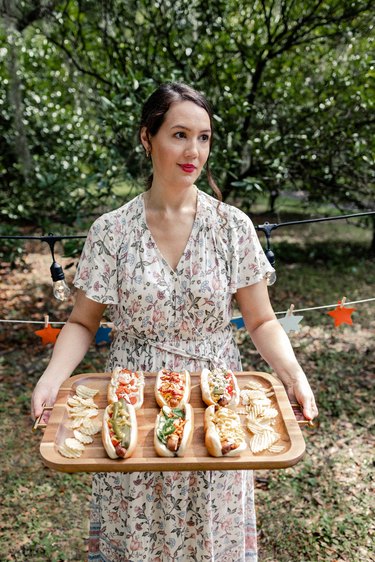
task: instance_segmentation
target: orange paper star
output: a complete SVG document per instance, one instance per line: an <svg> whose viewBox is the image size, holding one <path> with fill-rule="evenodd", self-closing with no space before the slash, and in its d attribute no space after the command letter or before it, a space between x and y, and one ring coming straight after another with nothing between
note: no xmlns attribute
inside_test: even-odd
<svg viewBox="0 0 375 562"><path fill-rule="evenodd" d="M48 344L49 343L55 344L57 338L61 330L61 329L52 328L50 324L49 324L44 328L40 330L34 332L36 335L42 339L42 345L44 346Z"/></svg>
<svg viewBox="0 0 375 562"><path fill-rule="evenodd" d="M351 316L351 314L357 309L353 308L346 308L345 306L341 306L341 301L338 301L338 306L334 310L326 313L334 318L334 326L337 327L341 325L341 324L345 324L352 325L353 323Z"/></svg>

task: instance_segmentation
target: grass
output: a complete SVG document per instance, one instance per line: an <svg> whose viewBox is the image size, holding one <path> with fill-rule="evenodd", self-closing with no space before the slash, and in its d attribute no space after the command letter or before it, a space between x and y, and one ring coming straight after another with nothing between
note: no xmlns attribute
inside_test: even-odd
<svg viewBox="0 0 375 562"><path fill-rule="evenodd" d="M262 478L263 486L256 489L258 520L261 533L262 561L284 562L295 561L322 561L335 560L357 562L372 560L371 513L374 498L366 491L371 489L371 474L372 468L370 430L374 422L369 398L372 390L371 381L374 365L369 353L364 356L359 369L358 355L353 344L351 354L344 353L333 346L325 351L321 349L308 353L307 371L314 387L320 410L320 428L306 434L307 452L304 460L294 467L281 471L258 473ZM333 344L341 343L340 336L335 336Z"/></svg>
<svg viewBox="0 0 375 562"><path fill-rule="evenodd" d="M260 553L259 562L365 562L373 560L374 543L371 528L374 495L371 491L373 470L371 430L373 426L374 320L374 303L357 305L353 326L333 327L333 322L324 310L305 312L299 334L291 334L292 343L315 391L320 410L320 428L306 433L307 449L306 457L294 467L275 471L257 471L256 499ZM41 434L32 434L29 407L32 388L48 362L50 350L39 346L33 332L36 326L5 326L0 331L0 396L2 459L0 485L2 490L0 544L0 560L36 562L85 561L91 477L87 474L68 475L45 468L37 454ZM311 232L298 227L276 231L272 245L277 257L278 282L269 290L276 310L286 310L292 302L298 308L334 303L344 295L350 300L374 297L375 264L366 254L369 233L338 221L333 230L326 223L313 238ZM3 267L1 282L0 318L40 318L47 309L54 319L66 319L67 305L45 300L51 288L42 282L48 279L49 257L28 255L29 266L26 270ZM236 335L241 347L244 368L262 370L267 368L242 330ZM102 371L106 350L93 346L76 372Z"/></svg>

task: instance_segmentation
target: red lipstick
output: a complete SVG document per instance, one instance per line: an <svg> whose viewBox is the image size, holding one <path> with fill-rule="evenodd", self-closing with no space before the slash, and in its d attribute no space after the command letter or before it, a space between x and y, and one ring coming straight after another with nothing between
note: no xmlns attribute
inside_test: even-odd
<svg viewBox="0 0 375 562"><path fill-rule="evenodd" d="M183 171L187 173L193 173L197 167L192 164L183 164L181 165L180 165Z"/></svg>

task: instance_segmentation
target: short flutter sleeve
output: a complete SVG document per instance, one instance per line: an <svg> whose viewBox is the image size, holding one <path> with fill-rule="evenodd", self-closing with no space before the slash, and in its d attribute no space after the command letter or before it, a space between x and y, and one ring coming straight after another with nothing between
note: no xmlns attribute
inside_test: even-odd
<svg viewBox="0 0 375 562"><path fill-rule="evenodd" d="M246 214L236 209L231 224L232 259L231 270L231 280L230 284L233 291L257 283L271 274L274 270L270 264L263 250L252 222Z"/></svg>
<svg viewBox="0 0 375 562"><path fill-rule="evenodd" d="M78 288L84 291L87 297L97 302L104 304L118 304L119 300L118 294L117 257L118 236L115 236L115 230L113 222L108 214L100 217L94 222L89 231L81 256L73 283Z"/></svg>

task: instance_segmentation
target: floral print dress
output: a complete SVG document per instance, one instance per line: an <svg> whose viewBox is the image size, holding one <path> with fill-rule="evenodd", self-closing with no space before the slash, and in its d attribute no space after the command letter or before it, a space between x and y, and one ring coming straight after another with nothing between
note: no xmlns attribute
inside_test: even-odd
<svg viewBox="0 0 375 562"><path fill-rule="evenodd" d="M159 251L147 226L143 194L116 210L102 216L94 222L87 237L74 282L92 300L109 305L109 315L116 329L106 369L110 370L117 366L156 372L162 367L174 369L186 368L194 373L204 367L223 366L241 371L239 351L234 341L230 321L232 316L233 296L238 289L258 282L273 270L264 254L250 219L238 209L222 203L201 191L197 191L197 211L189 239L175 271L170 267ZM253 477L251 471L192 471L175 472L98 473L94 474L89 549L89 560L111 562L204 562L247 562L256 560L256 533L253 494Z"/></svg>

